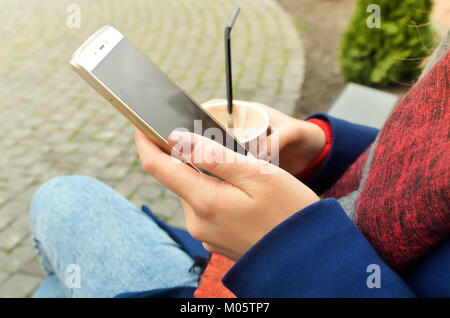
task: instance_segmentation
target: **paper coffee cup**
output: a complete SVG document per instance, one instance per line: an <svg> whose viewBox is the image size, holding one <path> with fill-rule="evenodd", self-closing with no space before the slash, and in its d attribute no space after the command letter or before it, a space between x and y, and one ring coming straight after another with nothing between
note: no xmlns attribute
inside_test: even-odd
<svg viewBox="0 0 450 318"><path fill-rule="evenodd" d="M230 133L234 135L239 142L247 147L256 141L260 144L267 136L269 125L269 116L265 111L252 103L241 101L233 101L233 122L234 128L228 129L227 126L228 121L227 102L225 101L220 101L206 104L201 106L207 111L209 115L213 117L225 127Z"/></svg>

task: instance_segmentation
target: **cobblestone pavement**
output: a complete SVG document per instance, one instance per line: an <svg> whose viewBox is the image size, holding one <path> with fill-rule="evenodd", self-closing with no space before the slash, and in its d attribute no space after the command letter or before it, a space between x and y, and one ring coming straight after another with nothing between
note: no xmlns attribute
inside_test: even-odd
<svg viewBox="0 0 450 318"><path fill-rule="evenodd" d="M0 132L0 297L30 297L44 277L33 249L28 227L28 209L31 196L39 185L54 176L73 174L89 175L108 183L138 206L145 202L161 217L173 225L184 227L184 218L177 197L159 184L142 170L133 141L134 127L108 104L70 69L69 62L72 52L92 33L106 23L115 26L201 102L216 97L225 97L223 31L234 6L240 4L242 11L232 36L235 91L237 98L264 102L290 114L298 97L303 75L303 58L301 44L289 15L274 0L122 0L95 1L91 0L0 0ZM81 10L81 28L67 28L68 6L73 3L78 4Z"/></svg>

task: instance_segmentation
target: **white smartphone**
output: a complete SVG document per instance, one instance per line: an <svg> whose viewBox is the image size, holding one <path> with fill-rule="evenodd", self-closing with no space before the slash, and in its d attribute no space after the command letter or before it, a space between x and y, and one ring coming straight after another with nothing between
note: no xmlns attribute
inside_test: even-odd
<svg viewBox="0 0 450 318"><path fill-rule="evenodd" d="M124 37L121 33L111 26L105 26L93 34L74 54L71 61L74 70L136 126L164 151L170 154L171 150L167 142L169 134L177 128L183 128L189 131L209 136L208 129L213 128L218 129L222 135L221 139L214 135L216 141L220 142L225 146L239 153L247 155L247 149L205 110L184 90L163 72L135 46Z"/></svg>

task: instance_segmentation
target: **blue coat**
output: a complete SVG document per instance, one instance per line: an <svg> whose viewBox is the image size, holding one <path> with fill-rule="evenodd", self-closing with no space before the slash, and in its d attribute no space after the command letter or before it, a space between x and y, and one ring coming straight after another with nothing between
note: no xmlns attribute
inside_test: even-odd
<svg viewBox="0 0 450 318"><path fill-rule="evenodd" d="M399 275L387 266L335 199L328 197L299 211L273 229L244 255L231 269L223 279L223 284L238 297L450 297L450 243L449 239L421 259L406 273ZM331 124L333 132L333 143L329 154L319 172L306 184L319 193L337 180L342 174L370 144L379 132L375 129L353 124L322 114L317 114L313 117L326 117ZM195 240L185 231L171 227L160 220L144 205L143 210L168 232L171 237L180 244L189 255L209 257L209 253L203 249L201 242ZM180 286L176 288L129 292L117 297L192 297L196 288ZM349 133L352 137L352 143L345 142Z"/></svg>

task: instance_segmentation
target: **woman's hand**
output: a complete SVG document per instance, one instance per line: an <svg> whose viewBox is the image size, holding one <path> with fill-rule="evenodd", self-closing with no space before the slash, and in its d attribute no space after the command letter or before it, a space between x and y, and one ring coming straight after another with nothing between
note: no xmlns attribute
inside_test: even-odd
<svg viewBox="0 0 450 318"><path fill-rule="evenodd" d="M203 242L208 251L221 254L236 261L268 232L293 214L305 207L319 200L315 193L286 171L264 161L237 154L214 141L198 135L174 131L169 138L169 143L181 157L193 163L197 166L221 178L220 180L197 171L161 150L140 131L136 129L135 140L143 166L146 171L179 196L185 215L187 229L194 238Z"/></svg>
<svg viewBox="0 0 450 318"><path fill-rule="evenodd" d="M278 148L279 154L279 166L290 173L295 176L301 173L313 160L317 158L325 145L326 141L325 135L322 129L315 124L294 118L263 104L257 103L251 103L265 110L269 116L269 124L272 132L276 131L277 134L269 135L267 142L269 146L268 155L272 155L270 152L271 138L275 137L279 138L279 144ZM219 102L224 102L225 100L216 99L205 102L205 104Z"/></svg>

